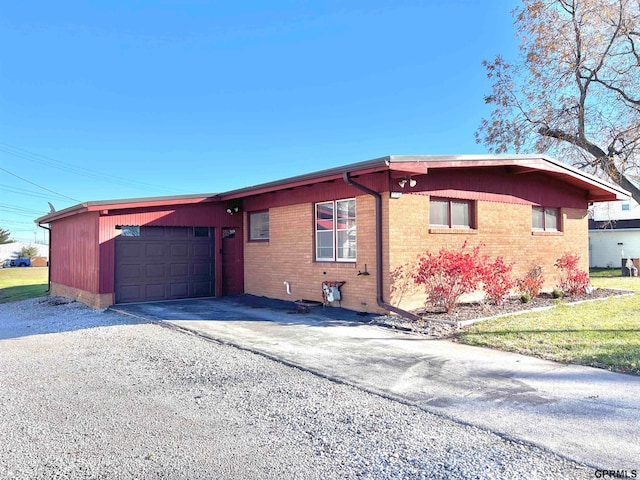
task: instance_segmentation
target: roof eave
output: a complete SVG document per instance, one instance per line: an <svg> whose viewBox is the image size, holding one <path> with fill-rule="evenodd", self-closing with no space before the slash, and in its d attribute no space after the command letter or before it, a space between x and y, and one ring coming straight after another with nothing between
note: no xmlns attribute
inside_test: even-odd
<svg viewBox="0 0 640 480"><path fill-rule="evenodd" d="M52 212L36 219L34 223L42 224L61 219L70 216L93 211L116 210L120 210L133 208L167 206L211 202L219 201L217 194L193 194L173 196L149 197L110 200L90 201L81 203L56 212Z"/></svg>

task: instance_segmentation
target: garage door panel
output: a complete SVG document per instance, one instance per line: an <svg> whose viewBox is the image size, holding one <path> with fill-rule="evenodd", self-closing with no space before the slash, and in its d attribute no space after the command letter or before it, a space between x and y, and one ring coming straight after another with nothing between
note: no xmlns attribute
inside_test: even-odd
<svg viewBox="0 0 640 480"><path fill-rule="evenodd" d="M166 229L167 237L169 238L174 239L185 238L183 239L191 238L192 234L193 228L187 227L174 227Z"/></svg>
<svg viewBox="0 0 640 480"><path fill-rule="evenodd" d="M171 243L169 248L170 254L173 257L188 258L189 254L189 247L187 243Z"/></svg>
<svg viewBox="0 0 640 480"><path fill-rule="evenodd" d="M163 239L166 237L167 233L166 234L167 228L165 227L161 228L153 227L142 227L141 230L141 237L148 239Z"/></svg>
<svg viewBox="0 0 640 480"><path fill-rule="evenodd" d="M187 277L189 273L189 263L172 263L169 265L170 269L170 275L172 278L181 276L182 277Z"/></svg>
<svg viewBox="0 0 640 480"><path fill-rule="evenodd" d="M154 242L152 243L147 243L145 246L145 257L164 257L166 250L166 245L161 242Z"/></svg>
<svg viewBox="0 0 640 480"><path fill-rule="evenodd" d="M138 285L130 285L128 286L123 286L119 288L117 293L119 294L120 300L122 303L136 301L142 296L141 287Z"/></svg>
<svg viewBox="0 0 640 480"><path fill-rule="evenodd" d="M138 282L140 281L142 277L141 273L142 267L138 264L122 264L120 269L121 276L120 277L123 283Z"/></svg>
<svg viewBox="0 0 640 480"><path fill-rule="evenodd" d="M147 280L158 279L162 279L166 277L166 266L163 264L152 264L150 265L146 265L145 271Z"/></svg>
<svg viewBox="0 0 640 480"><path fill-rule="evenodd" d="M200 257L210 257L211 253L210 248L210 246L207 241L207 243L198 242L200 243L195 243L193 246L193 256L197 258Z"/></svg>
<svg viewBox="0 0 640 480"><path fill-rule="evenodd" d="M165 299L165 284L160 283L158 284L149 284L145 285L145 295L146 299L151 301L156 300L161 300Z"/></svg>
<svg viewBox="0 0 640 480"><path fill-rule="evenodd" d="M215 270L212 258L214 235L203 236L202 228L196 229L189 227L141 227L139 237L116 237L116 303L147 301L205 296L215 295ZM196 230L199 236L193 235Z"/></svg>
<svg viewBox="0 0 640 480"><path fill-rule="evenodd" d="M123 241L118 246L117 253L119 258L137 258L141 256L142 252L143 245L137 244L136 243ZM128 237L122 237L126 239Z"/></svg>
<svg viewBox="0 0 640 480"><path fill-rule="evenodd" d="M194 263L193 266L193 275L196 276L203 276L208 277L212 275L212 265L207 263L208 264L198 263Z"/></svg>
<svg viewBox="0 0 640 480"><path fill-rule="evenodd" d="M191 295L194 296L206 296L210 295L209 291L210 285L209 287L209 282L194 282L192 285L192 290Z"/></svg>
<svg viewBox="0 0 640 480"><path fill-rule="evenodd" d="M170 298L185 298L190 296L189 293L188 282L178 282L170 284Z"/></svg>

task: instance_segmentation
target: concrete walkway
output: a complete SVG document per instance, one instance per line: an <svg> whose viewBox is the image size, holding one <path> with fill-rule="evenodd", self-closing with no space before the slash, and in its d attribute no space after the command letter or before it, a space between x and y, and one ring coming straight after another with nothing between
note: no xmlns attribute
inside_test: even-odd
<svg viewBox="0 0 640 480"><path fill-rule="evenodd" d="M431 340L419 335L369 325L354 313L338 309L312 309L312 313L294 315L277 305L253 305L245 299L231 298L117 306L114 310L156 321L162 321L218 341L260 353L330 378L399 400L464 423L481 427L509 438L534 444L563 456L594 467L609 470L640 469L640 378L587 367L563 365L520 355L458 344L447 340Z"/></svg>

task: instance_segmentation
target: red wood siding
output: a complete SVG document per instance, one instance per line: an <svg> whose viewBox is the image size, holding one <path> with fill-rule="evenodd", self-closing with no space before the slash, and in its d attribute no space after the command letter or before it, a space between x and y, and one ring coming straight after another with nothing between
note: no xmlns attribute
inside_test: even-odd
<svg viewBox="0 0 640 480"><path fill-rule="evenodd" d="M410 193L422 193L434 196L443 197L490 201L514 204L550 206L572 208L583 208L586 204L587 192L538 172L511 174L505 168L495 169L487 168L461 171L453 169L437 170L431 170L427 175L415 176L417 183L415 188L400 189L396 183L394 190Z"/></svg>
<svg viewBox="0 0 640 480"><path fill-rule="evenodd" d="M94 293L98 292L99 282L98 227L98 213L87 213L86 214L62 219L51 224L51 255L50 262L52 282L66 285L78 289Z"/></svg>
<svg viewBox="0 0 640 480"><path fill-rule="evenodd" d="M348 184L341 179L311 185L248 197L244 199L244 210L248 212L303 203L311 203L337 199L350 198L362 195L362 191ZM388 191L388 172L382 172L358 177L354 177L353 180L376 191Z"/></svg>

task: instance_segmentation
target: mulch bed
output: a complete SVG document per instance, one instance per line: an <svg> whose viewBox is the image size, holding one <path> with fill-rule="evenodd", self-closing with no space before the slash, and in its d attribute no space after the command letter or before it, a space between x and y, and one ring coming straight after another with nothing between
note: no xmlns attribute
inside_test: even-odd
<svg viewBox="0 0 640 480"><path fill-rule="evenodd" d="M519 298L510 298L500 305L490 305L482 303L467 303L459 304L454 313L448 314L442 309L423 309L411 312L422 317L422 322L416 322L396 316L383 316L374 318L370 323L395 329L420 333L431 337L444 338L452 336L462 325L471 321L526 312L541 308L554 306L560 301L568 304L591 300L604 299L614 296L629 294L630 291L598 288L594 288L590 294L584 294L569 298L554 299L551 294L544 293L527 303L521 302Z"/></svg>

